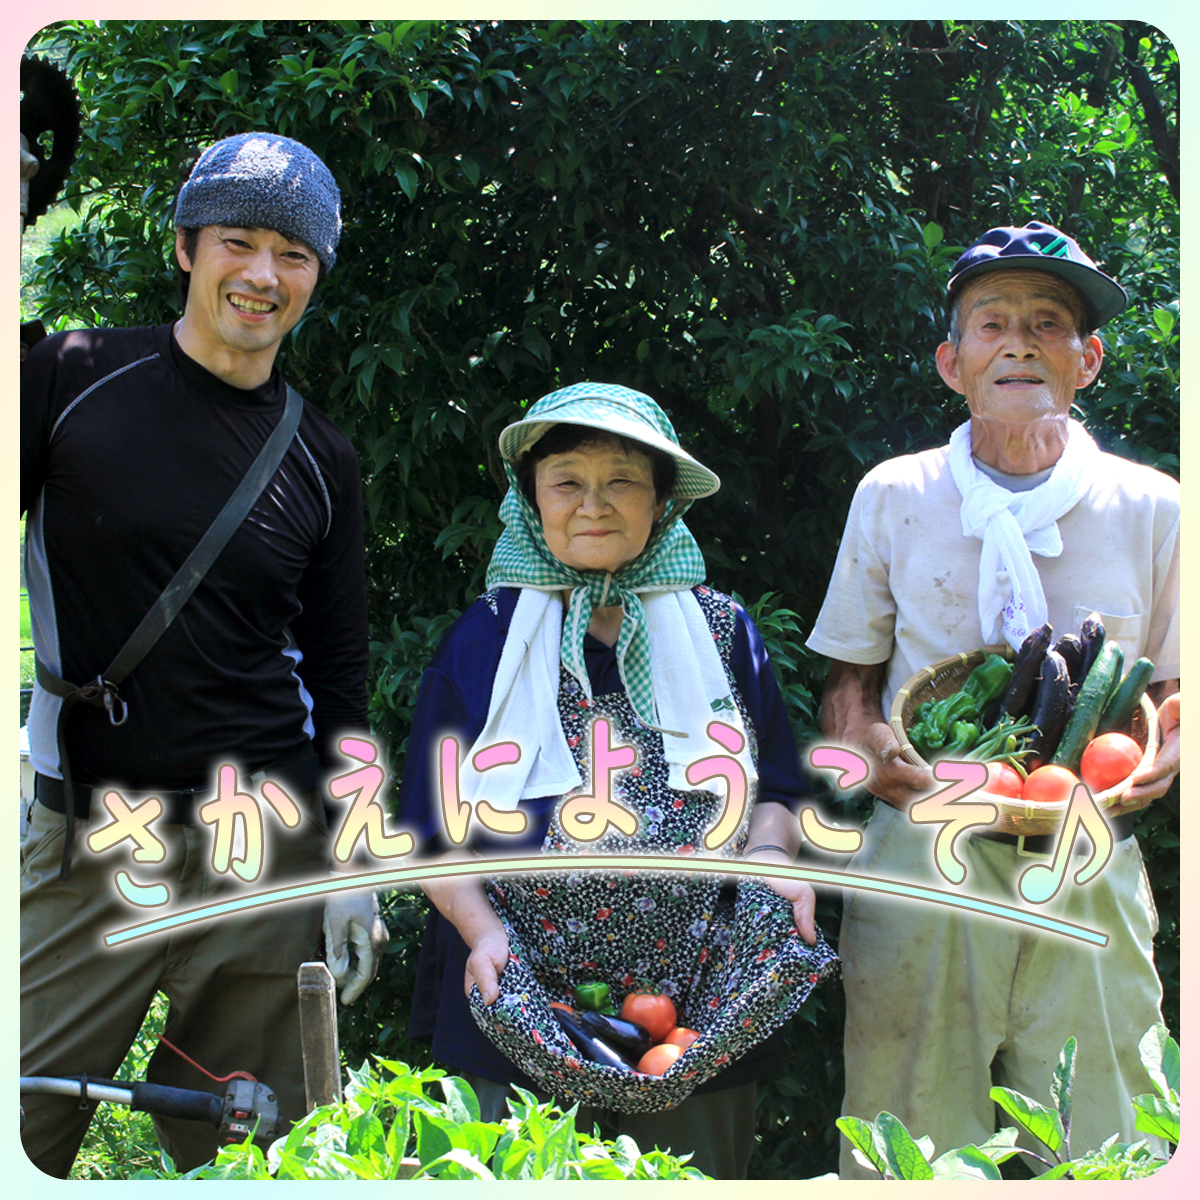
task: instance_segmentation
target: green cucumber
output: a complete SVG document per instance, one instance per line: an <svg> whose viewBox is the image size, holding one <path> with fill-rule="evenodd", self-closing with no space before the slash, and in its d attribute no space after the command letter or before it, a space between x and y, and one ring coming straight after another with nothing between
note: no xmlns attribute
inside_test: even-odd
<svg viewBox="0 0 1200 1200"><path fill-rule="evenodd" d="M1107 703L1097 728L1097 733L1105 733L1122 727L1129 721L1148 685L1154 670L1154 663L1143 656L1135 662Z"/></svg>
<svg viewBox="0 0 1200 1200"><path fill-rule="evenodd" d="M1111 693L1120 679L1123 665L1123 653L1116 642L1107 640L1100 650L1080 689L1073 712L1052 761L1056 765L1064 766L1078 776L1083 751L1092 738Z"/></svg>

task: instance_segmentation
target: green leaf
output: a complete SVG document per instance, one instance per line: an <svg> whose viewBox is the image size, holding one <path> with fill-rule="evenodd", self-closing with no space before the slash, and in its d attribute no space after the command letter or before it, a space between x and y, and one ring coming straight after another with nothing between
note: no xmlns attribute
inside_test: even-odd
<svg viewBox="0 0 1200 1200"><path fill-rule="evenodd" d="M1135 1127L1138 1131L1165 1139L1174 1144L1178 1144L1180 1135L1180 1109L1176 1103L1147 1093L1136 1097L1132 1101L1136 1115Z"/></svg>
<svg viewBox="0 0 1200 1200"><path fill-rule="evenodd" d="M585 1179L610 1179L623 1180L628 1178L628 1173L609 1157L586 1160L581 1171Z"/></svg>
<svg viewBox="0 0 1200 1200"><path fill-rule="evenodd" d="M992 1087L989 1096L1024 1129L1046 1145L1055 1154L1062 1148L1065 1134L1059 1113L1011 1089L1002 1087Z"/></svg>
<svg viewBox="0 0 1200 1200"><path fill-rule="evenodd" d="M1164 308L1154 309L1151 315L1156 325L1164 336L1169 335L1173 329L1175 324L1175 314L1169 309Z"/></svg>
<svg viewBox="0 0 1200 1200"><path fill-rule="evenodd" d="M498 1124L475 1120L462 1123L459 1127L463 1136L464 1148L477 1158L486 1162L492 1155L500 1136L502 1127Z"/></svg>
<svg viewBox="0 0 1200 1200"><path fill-rule="evenodd" d="M1180 1058L1178 1044L1171 1038L1165 1025L1159 1023L1147 1031L1139 1041L1139 1053L1141 1060L1160 1095L1166 1100L1177 1099L1180 1087Z"/></svg>
<svg viewBox="0 0 1200 1200"><path fill-rule="evenodd" d="M232 96L236 89L238 81L238 73L236 69L230 69L221 76L219 80L219 84L222 90L228 95Z"/></svg>
<svg viewBox="0 0 1200 1200"><path fill-rule="evenodd" d="M1018 1129L1007 1126L992 1134L985 1142L979 1144L978 1148L986 1154L997 1164L1004 1162L1021 1152L1017 1147Z"/></svg>
<svg viewBox="0 0 1200 1200"><path fill-rule="evenodd" d="M860 1118L849 1116L838 1117L835 1123L851 1144L863 1157L873 1167L882 1175L887 1174L888 1164L885 1156L876 1145L873 1126Z"/></svg>
<svg viewBox="0 0 1200 1200"><path fill-rule="evenodd" d="M1072 1096L1077 1045L1075 1037L1069 1037L1065 1044L1051 1079L1050 1091L1061 1121L1064 1132L1064 1139L1069 1144L1072 1104Z"/></svg>
<svg viewBox="0 0 1200 1200"><path fill-rule="evenodd" d="M379 359L398 376L403 376L405 372L404 350L399 344L391 343L381 347L379 353Z"/></svg>
<svg viewBox="0 0 1200 1200"><path fill-rule="evenodd" d="M386 1153L386 1138L382 1123L374 1113L369 1111L362 1114L352 1121L346 1133L346 1150L349 1155L367 1159L374 1165L381 1165Z"/></svg>
<svg viewBox="0 0 1200 1200"><path fill-rule="evenodd" d="M425 1163L413 1178L429 1177L455 1179L484 1179L493 1180L497 1177L488 1169L486 1165L463 1148L453 1148L429 1163Z"/></svg>
<svg viewBox="0 0 1200 1200"><path fill-rule="evenodd" d="M1063 1178L1070 1172L1072 1163L1059 1163L1048 1171L1035 1177L1035 1181L1041 1181L1054 1180Z"/></svg>
<svg viewBox="0 0 1200 1200"><path fill-rule="evenodd" d="M927 249L932 249L943 241L944 236L944 232L941 227L935 223L931 222L925 225L922 230L923 241Z"/></svg>
<svg viewBox="0 0 1200 1200"><path fill-rule="evenodd" d="M532 1178L529 1164L535 1151L534 1143L522 1138L514 1138L508 1141L502 1138L496 1150L492 1165L496 1174L502 1179Z"/></svg>
<svg viewBox="0 0 1200 1200"><path fill-rule="evenodd" d="M404 163L395 163L393 169L398 182L406 197L411 201L415 199L419 180L416 172Z"/></svg>
<svg viewBox="0 0 1200 1200"><path fill-rule="evenodd" d="M418 1110L413 1113L416 1136L416 1154L421 1163L425 1165L441 1157L454 1148L463 1148L463 1139L456 1122Z"/></svg>
<svg viewBox="0 0 1200 1200"><path fill-rule="evenodd" d="M439 1081L447 1106L450 1117L459 1123L480 1121L480 1106L474 1090L466 1080L456 1076L446 1076Z"/></svg>
<svg viewBox="0 0 1200 1200"><path fill-rule="evenodd" d="M1002 1176L994 1160L980 1148L974 1145L969 1145L959 1149L951 1150L941 1156L932 1163L932 1171L934 1179L969 1179L1000 1180Z"/></svg>
<svg viewBox="0 0 1200 1200"><path fill-rule="evenodd" d="M881 1112L877 1118L875 1124L882 1137L888 1164L896 1178L910 1180L933 1179L932 1168L901 1121L889 1112Z"/></svg>
<svg viewBox="0 0 1200 1200"><path fill-rule="evenodd" d="M577 1136L575 1131L573 1113L564 1116L552 1125L538 1149L536 1157L536 1167L540 1178L570 1178L568 1163L578 1158L579 1152Z"/></svg>

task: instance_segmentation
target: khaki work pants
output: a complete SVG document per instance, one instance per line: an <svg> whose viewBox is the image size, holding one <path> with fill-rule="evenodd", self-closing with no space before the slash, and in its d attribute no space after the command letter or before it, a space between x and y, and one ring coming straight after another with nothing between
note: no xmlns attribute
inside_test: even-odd
<svg viewBox="0 0 1200 1200"><path fill-rule="evenodd" d="M994 1084L1013 1088L1045 1105L1060 1052L1069 1035L1078 1040L1070 1150L1077 1155L1097 1147L1114 1132L1125 1142L1140 1140L1130 1102L1134 1095L1154 1091L1138 1054L1138 1040L1160 1018L1161 987L1152 961L1157 915L1135 837L1116 844L1103 873L1081 888L1072 882L1070 870L1057 897L1031 909L1110 935L1105 948L982 915L963 915L943 905L847 889L840 944L846 997L844 1114L872 1120L885 1110L899 1117L914 1137L931 1136L937 1153L985 1140L996 1129L996 1110L988 1092ZM962 835L954 845L968 872L959 890L933 871L935 827L914 825L905 814L877 801L864 846L847 868L857 875L916 882L947 891L958 890L1020 907L1016 884L1023 869L1048 858L1019 856L1014 845ZM857 1164L842 1138L841 1178L880 1178ZM1035 1142L1031 1148L1053 1163L1046 1148ZM1074 871L1087 860L1075 857Z"/></svg>
<svg viewBox="0 0 1200 1200"><path fill-rule="evenodd" d="M153 830L168 848L164 863L139 865L130 859L128 842L97 856L86 847L87 823L77 821L72 876L64 883L58 878L66 818L36 803L21 858L21 1075L114 1075L134 1040L156 992L162 989L171 1003L163 1036L217 1077L245 1070L272 1089L279 1101L283 1128L306 1112L299 1030L296 974L299 964L318 955L323 903L297 901L218 918L108 948L102 937L169 910L134 907L118 895L113 876L122 868L138 883L164 882L171 891L171 910L194 907L289 878L313 881L326 875L328 835L323 822L306 814L297 830L286 830L267 816L266 868L253 888L233 886L210 867L212 829L206 826L154 824ZM75 1098L28 1094L21 1098L27 1116L22 1138L27 1155L44 1173L66 1177L92 1117ZM182 1171L211 1159L218 1149L216 1130L194 1120L155 1118L160 1141ZM145 1074L153 1083L221 1093L224 1089L160 1043Z"/></svg>

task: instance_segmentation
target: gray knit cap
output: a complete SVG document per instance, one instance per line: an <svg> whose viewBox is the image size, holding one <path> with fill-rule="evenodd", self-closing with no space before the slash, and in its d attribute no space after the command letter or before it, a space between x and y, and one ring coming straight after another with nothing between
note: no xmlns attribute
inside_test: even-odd
<svg viewBox="0 0 1200 1200"><path fill-rule="evenodd" d="M334 265L341 230L340 193L329 169L311 150L293 139L263 131L229 136L208 149L200 157L179 194L175 216L176 227L188 229L216 225L269 229L310 246L328 270Z"/></svg>

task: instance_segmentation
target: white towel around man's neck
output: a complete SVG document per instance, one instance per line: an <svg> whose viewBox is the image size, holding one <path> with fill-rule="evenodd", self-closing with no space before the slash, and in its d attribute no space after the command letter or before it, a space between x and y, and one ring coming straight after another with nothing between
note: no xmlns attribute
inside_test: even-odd
<svg viewBox="0 0 1200 1200"><path fill-rule="evenodd" d="M514 810L521 799L563 795L583 785L559 719L558 692L560 675L562 607L558 591L522 587L494 681L486 723L460 769L459 799L473 804L484 799L498 810ZM692 591L684 590L649 594L644 599L651 651L651 667L659 726L664 732L664 749L669 769L668 786L682 791L694 790L684 774L688 765L700 759L730 753L707 737L707 725L715 719L738 730L745 743L737 756L751 786L756 777L749 741L710 628ZM478 773L471 766L477 752L502 742L515 742L521 749L520 761ZM725 783L719 779L704 783L703 788L727 796ZM590 697L590 683L584 678L580 685Z"/></svg>
<svg viewBox="0 0 1200 1200"><path fill-rule="evenodd" d="M1009 491L980 471L971 454L970 420L954 430L949 443L949 461L952 477L962 497L960 513L963 535L981 539L978 604L983 645L994 645L1004 640L1017 649L1031 630L1046 622L1048 613L1044 592L1032 554L1052 558L1062 554L1063 544L1056 522L1079 502L1093 482L1098 446L1078 422L1070 420L1067 444L1048 479L1036 487L1020 492Z"/></svg>

